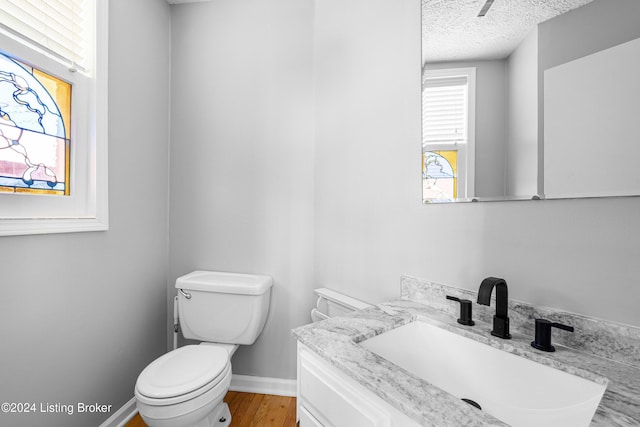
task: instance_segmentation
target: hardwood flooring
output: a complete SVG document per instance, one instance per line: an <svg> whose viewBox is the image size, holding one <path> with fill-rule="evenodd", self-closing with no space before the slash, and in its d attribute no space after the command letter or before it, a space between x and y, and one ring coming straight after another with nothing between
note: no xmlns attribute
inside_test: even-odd
<svg viewBox="0 0 640 427"><path fill-rule="evenodd" d="M229 391L223 400L228 403L232 417L232 421L230 427L295 427L296 423L296 398L272 395L248 393ZM124 427L148 427L138 413Z"/></svg>

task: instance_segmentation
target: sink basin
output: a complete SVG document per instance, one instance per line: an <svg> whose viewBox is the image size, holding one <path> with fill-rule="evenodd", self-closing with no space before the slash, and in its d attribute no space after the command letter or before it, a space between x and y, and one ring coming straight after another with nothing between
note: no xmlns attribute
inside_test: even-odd
<svg viewBox="0 0 640 427"><path fill-rule="evenodd" d="M424 322L416 321L363 341L360 345L460 399L468 399L478 404L482 410L502 421L515 427L563 426L588 426L604 393L606 386L532 361L492 347Z"/></svg>

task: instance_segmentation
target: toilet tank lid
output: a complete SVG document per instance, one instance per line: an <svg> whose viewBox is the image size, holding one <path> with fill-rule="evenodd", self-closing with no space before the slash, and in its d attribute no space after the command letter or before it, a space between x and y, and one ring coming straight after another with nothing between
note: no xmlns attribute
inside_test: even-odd
<svg viewBox="0 0 640 427"><path fill-rule="evenodd" d="M262 295L270 289L273 283L273 279L269 276L249 274L224 272L204 271L199 270L177 278L175 288L197 291L251 295Z"/></svg>

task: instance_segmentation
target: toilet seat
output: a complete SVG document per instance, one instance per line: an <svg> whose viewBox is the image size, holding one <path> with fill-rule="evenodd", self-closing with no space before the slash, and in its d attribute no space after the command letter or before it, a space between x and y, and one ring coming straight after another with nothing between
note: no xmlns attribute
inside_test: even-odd
<svg viewBox="0 0 640 427"><path fill-rule="evenodd" d="M170 405L186 401L201 395L216 386L221 380L230 375L231 366L228 352L223 348L212 346L188 345L165 354L147 366L138 377L135 389L137 397L149 405L159 406Z"/></svg>

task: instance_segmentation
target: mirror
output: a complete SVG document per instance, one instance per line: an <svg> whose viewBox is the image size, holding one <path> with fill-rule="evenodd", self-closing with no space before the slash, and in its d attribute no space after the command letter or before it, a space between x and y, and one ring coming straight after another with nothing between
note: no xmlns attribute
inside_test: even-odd
<svg viewBox="0 0 640 427"><path fill-rule="evenodd" d="M441 0L422 0L423 128L423 203L445 202L618 196L640 195L640 168L635 164L640 156L640 3L636 0Z"/></svg>

